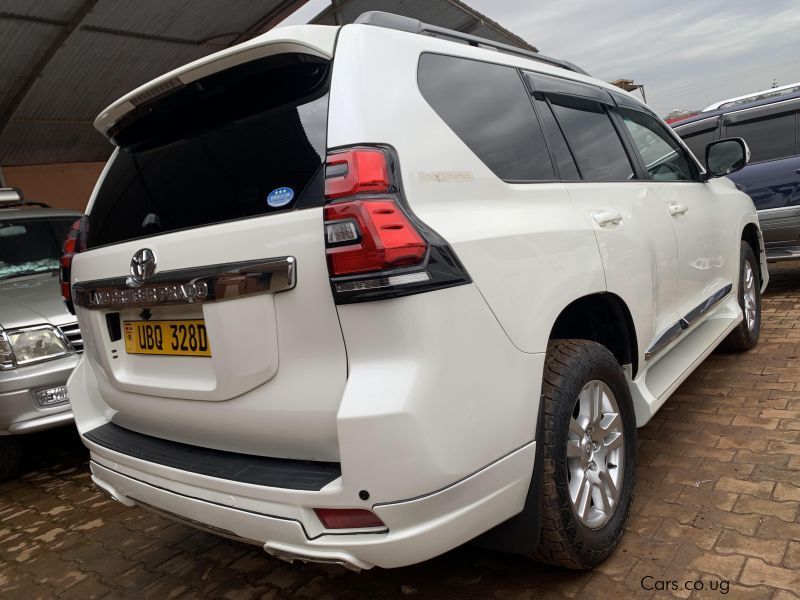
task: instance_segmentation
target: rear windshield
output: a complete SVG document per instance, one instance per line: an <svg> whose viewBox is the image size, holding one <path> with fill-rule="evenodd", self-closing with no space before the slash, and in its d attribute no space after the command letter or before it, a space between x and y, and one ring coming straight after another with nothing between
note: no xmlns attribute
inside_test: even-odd
<svg viewBox="0 0 800 600"><path fill-rule="evenodd" d="M241 65L191 83L133 111L109 133L119 149L98 192L89 217L88 248L205 225L322 204L324 195L324 167L330 61L303 54L281 54Z"/></svg>
<svg viewBox="0 0 800 600"><path fill-rule="evenodd" d="M58 270L63 242L72 223L76 220L77 216L71 217L45 218L26 218L4 219L0 216L0 280L41 272Z"/></svg>

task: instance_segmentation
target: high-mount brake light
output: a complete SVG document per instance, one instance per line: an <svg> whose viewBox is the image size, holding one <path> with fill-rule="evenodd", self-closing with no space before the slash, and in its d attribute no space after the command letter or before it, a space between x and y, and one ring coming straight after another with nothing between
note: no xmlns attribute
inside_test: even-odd
<svg viewBox="0 0 800 600"><path fill-rule="evenodd" d="M329 153L326 163L326 171L325 192L326 198L331 199L363 193L385 193L389 191L390 185L389 172L385 153L378 149L366 149L360 148Z"/></svg>
<svg viewBox="0 0 800 600"><path fill-rule="evenodd" d="M88 227L88 222L86 217L82 217L74 221L67 235L62 247L62 255L60 259L59 277L62 297L70 312L74 314L74 308L70 283L71 279L71 268L74 255L83 251L86 249L86 235Z"/></svg>
<svg viewBox="0 0 800 600"><path fill-rule="evenodd" d="M469 283L470 278L445 240L419 220L411 211L402 194L394 151L387 147L355 147L329 152L326 163L326 203L324 210L326 253L334 300L339 304L393 298Z"/></svg>

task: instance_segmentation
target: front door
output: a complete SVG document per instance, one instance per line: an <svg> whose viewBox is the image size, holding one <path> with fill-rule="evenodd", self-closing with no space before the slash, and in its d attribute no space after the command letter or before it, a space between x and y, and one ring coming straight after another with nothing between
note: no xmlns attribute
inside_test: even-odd
<svg viewBox="0 0 800 600"><path fill-rule="evenodd" d="M730 246L732 228L739 223L728 222L727 212L722 204L724 196L714 193L714 186L700 181L698 168L673 134L654 117L646 112L629 108L621 108L620 112L650 179L648 187L662 202L674 230L677 246L678 268L677 307L685 326L690 326L731 291L734 277L738 270L738 252Z"/></svg>

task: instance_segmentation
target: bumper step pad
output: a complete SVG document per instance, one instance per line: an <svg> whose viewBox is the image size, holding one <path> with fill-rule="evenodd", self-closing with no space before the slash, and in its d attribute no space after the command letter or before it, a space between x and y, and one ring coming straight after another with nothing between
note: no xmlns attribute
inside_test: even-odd
<svg viewBox="0 0 800 600"><path fill-rule="evenodd" d="M221 479L263 486L308 491L318 491L342 475L340 463L264 457L200 447L162 439L138 433L111 423L107 423L84 434L86 439L107 449L139 459L177 469Z"/></svg>

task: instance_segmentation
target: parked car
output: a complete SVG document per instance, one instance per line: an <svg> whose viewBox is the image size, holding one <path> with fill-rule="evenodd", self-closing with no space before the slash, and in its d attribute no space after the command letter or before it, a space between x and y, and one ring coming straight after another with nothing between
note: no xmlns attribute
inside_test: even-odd
<svg viewBox="0 0 800 600"><path fill-rule="evenodd" d="M673 126L699 159L704 160L705 147L708 143L722 138L737 137L744 139L751 150L751 162L742 170L730 175L737 187L750 195L757 209L764 236L768 259L772 261L800 258L800 91L790 94L742 104L734 103L715 110L702 113Z"/></svg>
<svg viewBox="0 0 800 600"><path fill-rule="evenodd" d="M768 276L753 202L723 176L745 165L746 147L740 140L719 141L708 148L713 165L706 174L671 129L640 101L564 62L386 13L368 13L346 27L297 26L275 30L187 65L138 88L102 112L95 124L117 147L90 201L87 219L72 231L75 250L64 257L67 300L74 303L88 347L68 386L78 428L90 452L93 481L126 506L140 505L201 528L255 543L281 559L338 563L353 569L400 566L423 561L480 535L481 543L582 570L607 558L622 534L634 494L637 431L718 344L745 351L759 340L761 293Z"/></svg>
<svg viewBox="0 0 800 600"><path fill-rule="evenodd" d="M63 241L73 222L82 215L73 211L51 209L24 202L16 189L0 189L0 482L18 473L22 456L21 435L71 423L72 417L65 384L77 362L83 346L76 318L64 306L59 288L58 271Z"/></svg>
<svg viewBox="0 0 800 600"><path fill-rule="evenodd" d="M703 109L703 112L726 108L741 104L748 104L754 101L761 100L768 98L773 99L780 96L786 96L791 94L800 92L800 81L794 83L765 89L739 96L715 102Z"/></svg>

